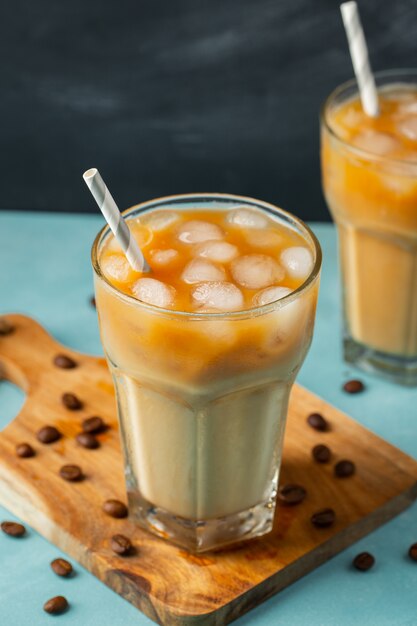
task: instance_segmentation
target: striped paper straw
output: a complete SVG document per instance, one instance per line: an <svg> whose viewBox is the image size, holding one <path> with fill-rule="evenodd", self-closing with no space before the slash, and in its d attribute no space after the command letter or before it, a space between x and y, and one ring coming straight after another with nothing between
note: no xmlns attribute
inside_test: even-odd
<svg viewBox="0 0 417 626"><path fill-rule="evenodd" d="M379 116L379 106L377 92L374 77L371 70L366 42L360 19L357 3L353 1L342 3L340 7L347 37L353 66L359 89L362 106L364 111L368 116L375 117Z"/></svg>
<svg viewBox="0 0 417 626"><path fill-rule="evenodd" d="M89 188L101 211L109 226L121 247L129 263L134 270L141 272L149 272L150 269L136 240L132 235L130 230L126 222L120 212L112 196L104 182L100 174L96 168L92 168L83 173L83 178Z"/></svg>

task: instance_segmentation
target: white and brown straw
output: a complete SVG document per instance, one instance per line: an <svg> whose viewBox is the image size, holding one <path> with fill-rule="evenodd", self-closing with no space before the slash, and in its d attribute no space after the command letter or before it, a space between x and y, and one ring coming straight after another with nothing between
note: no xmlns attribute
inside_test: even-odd
<svg viewBox="0 0 417 626"><path fill-rule="evenodd" d="M129 263L134 270L142 272L149 272L150 269L137 242L120 212L112 196L96 168L92 168L83 173L83 178L89 188L101 211L109 226L121 247Z"/></svg>
<svg viewBox="0 0 417 626"><path fill-rule="evenodd" d="M356 1L343 2L340 7L344 25L348 41L350 53L355 74L358 84L361 101L364 112L369 116L376 117L379 115L379 106L376 86L370 65L368 51Z"/></svg>

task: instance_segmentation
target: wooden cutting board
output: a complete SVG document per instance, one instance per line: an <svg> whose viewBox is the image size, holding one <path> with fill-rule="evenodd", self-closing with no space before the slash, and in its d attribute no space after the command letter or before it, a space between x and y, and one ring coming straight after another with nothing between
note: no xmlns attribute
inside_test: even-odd
<svg viewBox="0 0 417 626"><path fill-rule="evenodd" d="M291 399L280 483L300 483L306 487L309 496L297 507L278 506L274 531L268 535L223 552L194 556L137 528L130 521L108 518L101 509L104 499L115 498L125 500L123 472L112 382L104 359L76 353L58 344L33 319L10 314L7 318L15 327L14 333L0 337L0 374L26 391L27 399L20 413L0 434L0 502L158 623L165 625L222 625L232 621L324 562L407 507L417 495L417 462L303 388L295 385ZM101 415L111 428L100 436L101 446L97 451L80 448L74 440L82 419L92 415ZM333 476L333 463L321 466L311 459L311 447L318 443L328 443L334 454L334 461L348 457L356 463L357 471L351 478L339 479ZM135 555L125 558L116 556L110 549L109 540L114 533L127 534L135 545ZM316 529L309 521L313 512L328 505L335 509L338 519L332 528ZM45 424L56 425L65 436L53 445L41 445L34 435ZM69 483L59 477L59 468L66 463L80 464L87 478L82 483ZM331 423L331 432L319 433L306 426L306 416L315 410L323 413ZM61 404L61 394L68 391L76 393L86 404L81 411L70 411ZM75 359L78 365L75 369L63 370L53 365L54 355L64 353ZM36 457L21 460L15 453L15 444L29 441L36 449Z"/></svg>

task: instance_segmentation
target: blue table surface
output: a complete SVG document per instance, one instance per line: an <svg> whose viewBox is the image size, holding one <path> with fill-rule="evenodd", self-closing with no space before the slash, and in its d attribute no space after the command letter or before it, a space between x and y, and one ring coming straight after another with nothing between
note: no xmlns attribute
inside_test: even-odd
<svg viewBox="0 0 417 626"><path fill-rule="evenodd" d="M415 504L399 516L235 622L241 626L297 625L334 626L352 624L388 626L417 625L417 565L407 557L409 544L417 541L417 508ZM89 255L92 240L103 223L100 216L61 215L0 212L0 313L20 312L36 318L61 342L83 352L101 354L96 315L89 302L93 289ZM417 391L400 387L360 373L368 388L362 395L351 396L340 391L343 381L359 373L342 361L341 342L340 299L335 228L328 224L312 224L323 248L324 263L314 342L298 379L300 383L346 412L367 427L411 455L417 457ZM23 540L15 540L0 532L0 626L44 626L54 619L43 612L42 605L47 598L60 594L66 595L72 608L57 619L62 626L89 626L150 625L154 623L74 562L76 575L68 580L58 578L50 569L49 562L56 557L65 555L31 528ZM18 411L24 400L22 392L4 380L0 385L0 428L4 427ZM370 572L362 573L352 569L351 560L357 553L366 550L376 555L376 565ZM0 519L16 519L8 511L0 507Z"/></svg>

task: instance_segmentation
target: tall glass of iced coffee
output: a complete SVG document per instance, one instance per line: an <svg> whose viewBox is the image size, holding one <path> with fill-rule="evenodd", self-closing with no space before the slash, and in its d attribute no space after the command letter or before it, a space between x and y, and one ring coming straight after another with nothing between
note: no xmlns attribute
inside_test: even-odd
<svg viewBox="0 0 417 626"><path fill-rule="evenodd" d="M272 526L289 392L311 342L321 262L320 246L311 231L297 217L266 203L238 196L207 194L165 197L136 206L124 213L152 271L144 275L132 270L107 226L97 237L92 252L101 338L115 384L124 453L130 515L143 527L192 551L201 552L269 532Z"/></svg>
<svg viewBox="0 0 417 626"><path fill-rule="evenodd" d="M322 174L325 197L338 229L344 301L344 352L346 360L370 371L375 371L403 384L417 385L417 71L388 71L375 74L380 111L378 117L370 117L363 113L355 80L339 87L330 95L323 108L321 122L322 146Z"/></svg>

